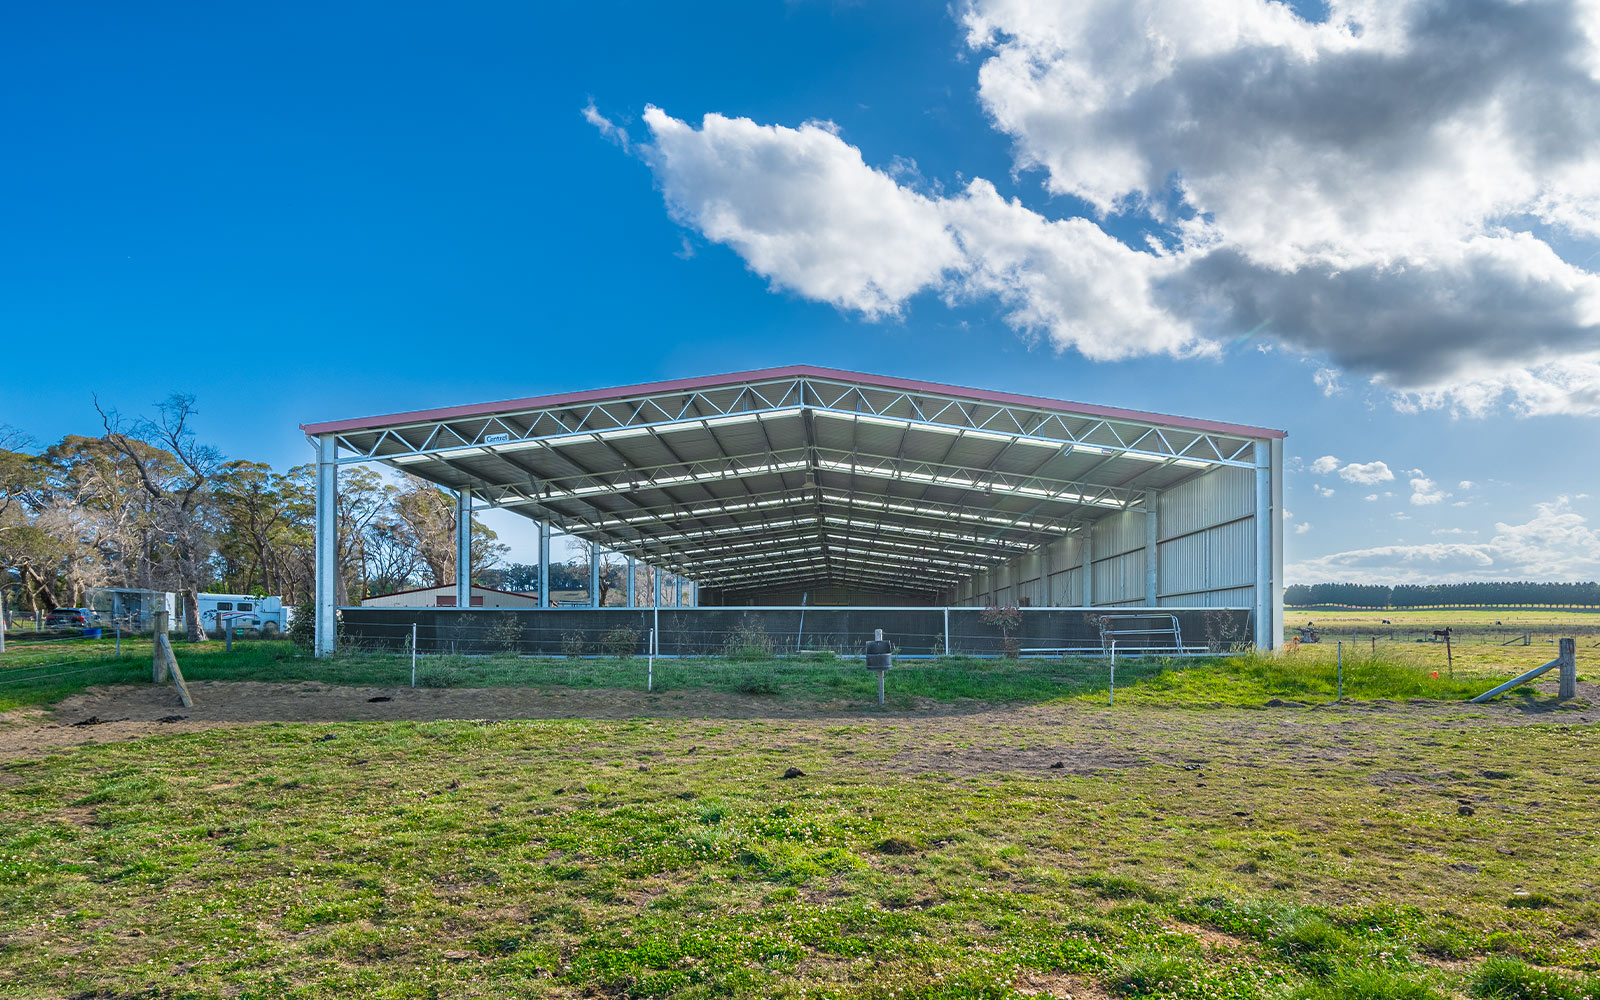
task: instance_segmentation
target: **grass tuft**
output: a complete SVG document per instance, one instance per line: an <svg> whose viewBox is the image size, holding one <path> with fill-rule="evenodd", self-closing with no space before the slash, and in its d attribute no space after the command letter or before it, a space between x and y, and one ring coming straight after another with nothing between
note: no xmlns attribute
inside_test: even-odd
<svg viewBox="0 0 1600 1000"><path fill-rule="evenodd" d="M1592 977L1584 984L1552 972L1536 968L1522 960L1507 956L1494 956L1485 961L1472 981L1472 995L1489 1000L1600 1000L1600 981Z"/></svg>

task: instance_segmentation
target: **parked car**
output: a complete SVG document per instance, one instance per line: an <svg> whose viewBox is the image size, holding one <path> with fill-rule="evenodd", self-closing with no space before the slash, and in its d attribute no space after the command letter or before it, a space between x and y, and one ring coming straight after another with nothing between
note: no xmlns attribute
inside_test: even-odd
<svg viewBox="0 0 1600 1000"><path fill-rule="evenodd" d="M88 627L97 622L98 618L97 613L90 609L74 608L55 608L47 615L44 623L46 628Z"/></svg>

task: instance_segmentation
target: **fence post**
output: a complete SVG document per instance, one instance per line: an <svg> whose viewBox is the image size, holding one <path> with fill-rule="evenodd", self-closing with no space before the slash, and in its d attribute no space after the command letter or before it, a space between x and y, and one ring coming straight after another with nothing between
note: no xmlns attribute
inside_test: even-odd
<svg viewBox="0 0 1600 1000"><path fill-rule="evenodd" d="M951 647L950 624L950 609L946 606L943 611L944 645L944 655L948 657L954 655Z"/></svg>
<svg viewBox="0 0 1600 1000"><path fill-rule="evenodd" d="M1453 658L1451 637L1449 629L1447 627L1445 637L1446 643L1448 676L1453 680Z"/></svg>
<svg viewBox="0 0 1600 1000"><path fill-rule="evenodd" d="M164 609L153 613L152 639L153 643L153 682L162 683L166 678L166 662L162 652L160 638L167 632L168 624L168 614Z"/></svg>
<svg viewBox="0 0 1600 1000"><path fill-rule="evenodd" d="M653 692L653 662L655 657L656 639L656 630L652 628L649 632L647 647L647 693Z"/></svg>
<svg viewBox="0 0 1600 1000"><path fill-rule="evenodd" d="M1560 641L1559 696L1562 700L1576 698L1576 653L1575 638L1562 638Z"/></svg>
<svg viewBox="0 0 1600 1000"><path fill-rule="evenodd" d="M1336 701L1342 702L1342 641L1337 643L1337 696Z"/></svg>
<svg viewBox="0 0 1600 1000"><path fill-rule="evenodd" d="M1109 648L1109 662L1110 666L1109 685L1109 696L1108 705L1114 706L1115 676L1116 648L1116 640L1111 640Z"/></svg>
<svg viewBox="0 0 1600 1000"><path fill-rule="evenodd" d="M417 658L417 635L418 627L416 622L412 623L411 638L411 687L416 688Z"/></svg>
<svg viewBox="0 0 1600 1000"><path fill-rule="evenodd" d="M231 653L233 632L233 629L221 612L218 612L219 625L223 628L225 643L225 652Z"/></svg>
<svg viewBox="0 0 1600 1000"><path fill-rule="evenodd" d="M5 653L5 635L6 621L4 597L3 591L0 591L0 653Z"/></svg>

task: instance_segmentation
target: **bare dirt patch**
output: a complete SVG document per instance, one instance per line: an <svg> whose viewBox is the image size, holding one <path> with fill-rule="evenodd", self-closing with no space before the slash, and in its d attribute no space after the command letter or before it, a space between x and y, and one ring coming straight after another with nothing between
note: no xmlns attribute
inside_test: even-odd
<svg viewBox="0 0 1600 1000"><path fill-rule="evenodd" d="M886 738L878 755L869 730L851 751L891 770L916 773L941 772L959 776L1011 772L1068 775L1165 765L1180 767L1202 782L1208 761L1187 751L1194 734L1194 714L1145 706L1111 710L1081 702L1011 707L920 699L908 708L887 711L853 701L813 702L714 692L496 687L424 689L294 683L214 681L190 684L195 706L181 711L169 686L99 686L65 699L50 710L29 709L0 715L0 758L45 753L60 747L251 724L373 721L680 718L701 719L773 719L880 727L886 737L905 726L917 734L916 749ZM1523 704L1473 705L1439 702L1377 702L1299 708L1205 710L1208 749L1239 754L1236 762L1342 763L1361 753L1363 731L1400 720L1426 728L1543 723L1591 724L1600 714L1582 701L1531 712Z"/></svg>
<svg viewBox="0 0 1600 1000"><path fill-rule="evenodd" d="M1024 995L1074 1000L1113 1000L1114 995L1084 976L1040 973L1022 975L1015 985L1016 991Z"/></svg>

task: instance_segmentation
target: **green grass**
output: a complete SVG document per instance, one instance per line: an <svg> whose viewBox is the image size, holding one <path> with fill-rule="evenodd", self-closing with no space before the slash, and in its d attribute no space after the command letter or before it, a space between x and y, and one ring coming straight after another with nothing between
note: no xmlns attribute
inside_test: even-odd
<svg viewBox="0 0 1600 1000"><path fill-rule="evenodd" d="M1588 781L1600 768L1600 733L1594 726L1505 725L1463 716L1434 720L1423 707L1364 722L1339 713L1304 713L1291 726L1259 711L1065 705L1047 714L837 721L749 719L263 725L82 746L0 763L0 953L8 996L477 997L1015 997L1045 989L1162 997L1285 998L1583 997L1600 962L1600 844ZM1086 760L1111 748L1123 761L1080 773L1048 770L1040 760ZM1505 906L1522 889L1548 896L1545 909ZM1456 815L1458 798L1481 801L1475 817Z"/></svg>
<svg viewBox="0 0 1600 1000"><path fill-rule="evenodd" d="M1243 654L1201 660L1120 659L1117 664L1117 699L1128 704L1260 706L1274 699L1307 703L1332 702L1338 689L1334 661L1303 650L1293 655ZM1110 687L1109 665L1102 659L986 659L956 656L930 660L902 660L887 679L887 703L899 710L913 708L920 700L1037 703L1059 700L1107 701ZM691 659L655 661L653 691L703 690L804 701L865 703L876 699L876 679L856 660L805 656L765 660ZM0 660L0 711L50 703L95 684L148 683L151 654L149 641L124 640L119 658L110 639L12 645ZM403 655L349 653L318 660L286 641L237 642L229 653L221 642L174 645L187 680L313 681L349 685L402 686L411 684L411 662ZM418 660L418 687L499 687L643 689L647 683L644 658L547 659L504 656L429 656ZM1344 692L1346 699L1466 699L1507 678L1505 672L1461 669L1453 679L1409 662L1352 654L1345 661ZM1514 697L1535 697L1528 687Z"/></svg>

